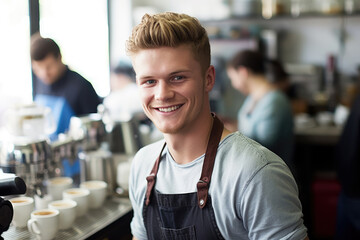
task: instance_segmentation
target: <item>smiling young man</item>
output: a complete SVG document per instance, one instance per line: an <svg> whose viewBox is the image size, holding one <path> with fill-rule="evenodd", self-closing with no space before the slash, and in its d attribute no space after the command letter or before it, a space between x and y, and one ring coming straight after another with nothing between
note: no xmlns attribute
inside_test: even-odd
<svg viewBox="0 0 360 240"><path fill-rule="evenodd" d="M164 140L152 144L141 149L134 158L130 175L130 197L134 211L134 217L131 224L132 233L135 239L307 239L306 229L303 223L301 206L295 181L285 163L277 156L262 146L239 133L231 133L223 127L222 122L210 111L209 94L215 83L215 69L210 63L210 47L208 38L205 30L196 19L184 14L163 13L151 16L146 14L139 25L135 27L127 43L127 51L132 60L140 93L143 108L146 114L164 135Z"/></svg>

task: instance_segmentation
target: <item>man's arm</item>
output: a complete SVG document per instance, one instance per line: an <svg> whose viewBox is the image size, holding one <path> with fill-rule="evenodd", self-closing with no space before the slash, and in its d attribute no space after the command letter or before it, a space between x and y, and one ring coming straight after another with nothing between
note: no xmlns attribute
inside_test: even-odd
<svg viewBox="0 0 360 240"><path fill-rule="evenodd" d="M301 207L301 203L297 196L297 190L296 183L286 165L274 162L265 166L254 176L246 189L242 194L243 198L239 210L243 216L245 229L247 227L249 234L249 238L253 239L262 238L288 238L292 236L295 239L305 239L307 229L303 224ZM251 199L251 205L249 203Z"/></svg>

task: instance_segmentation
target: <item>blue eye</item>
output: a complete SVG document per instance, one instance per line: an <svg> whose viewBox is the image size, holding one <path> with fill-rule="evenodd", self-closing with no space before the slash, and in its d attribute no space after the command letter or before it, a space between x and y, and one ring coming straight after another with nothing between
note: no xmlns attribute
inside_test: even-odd
<svg viewBox="0 0 360 240"><path fill-rule="evenodd" d="M155 82L155 80L148 80L144 83L149 84L154 84Z"/></svg>
<svg viewBox="0 0 360 240"><path fill-rule="evenodd" d="M181 80L185 77L181 76L175 76L173 79L176 81Z"/></svg>

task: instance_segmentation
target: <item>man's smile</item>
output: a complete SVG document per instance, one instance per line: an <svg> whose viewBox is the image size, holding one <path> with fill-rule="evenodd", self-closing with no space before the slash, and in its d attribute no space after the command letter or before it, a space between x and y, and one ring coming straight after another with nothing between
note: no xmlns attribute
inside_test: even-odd
<svg viewBox="0 0 360 240"><path fill-rule="evenodd" d="M183 105L182 104L178 105L177 105L165 107L154 108L161 112L170 112L174 111L178 109Z"/></svg>

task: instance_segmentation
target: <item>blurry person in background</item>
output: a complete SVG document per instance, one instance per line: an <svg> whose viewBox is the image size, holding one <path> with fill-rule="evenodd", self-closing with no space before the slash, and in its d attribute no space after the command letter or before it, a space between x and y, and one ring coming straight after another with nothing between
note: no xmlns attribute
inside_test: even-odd
<svg viewBox="0 0 360 240"><path fill-rule="evenodd" d="M79 74L73 71L66 65L62 61L62 56L59 47L55 41L49 38L43 38L38 34L34 34L31 39L30 53L33 72L33 94L34 100L37 104L50 107L57 125L55 133L51 136L51 140L56 140L58 133L64 133L68 130L71 117L84 115L97 112L97 106L102 102L90 82Z"/></svg>
<svg viewBox="0 0 360 240"><path fill-rule="evenodd" d="M266 78L267 76L268 81L274 85L277 89L282 91L289 97L291 97L291 86L289 76L287 72L285 70L281 62L275 59L268 59L267 61L268 63L266 71L267 71Z"/></svg>
<svg viewBox="0 0 360 240"><path fill-rule="evenodd" d="M291 105L293 115L295 116L297 114L301 113L305 113L308 111L306 101L303 99L298 97L296 91L296 86L292 84L291 83L289 74L285 71L284 67L281 62L275 59L270 59L268 64L271 64L272 68L267 76L277 89L278 89L284 92L284 93L287 97Z"/></svg>
<svg viewBox="0 0 360 240"><path fill-rule="evenodd" d="M339 181L342 189L338 200L337 214L336 237L337 240L345 240L360 239L360 96L359 94L353 103L350 114L345 125L337 147L337 153L336 157L337 163L337 172Z"/></svg>
<svg viewBox="0 0 360 240"><path fill-rule="evenodd" d="M143 113L143 111L140 100L137 86L135 82L135 73L131 65L127 65L126 63L121 63L112 70L110 83L111 85L111 91L109 95L104 99L103 103L106 108L109 112L110 116L113 120L120 120L124 117L130 117L138 113Z"/></svg>
<svg viewBox="0 0 360 240"><path fill-rule="evenodd" d="M245 50L236 54L227 64L227 72L233 87L247 96L238 113L238 130L245 135L266 147L278 155L287 163L290 168L293 168L292 158L294 146L294 131L293 116L291 106L287 97L277 84L278 80L285 82L286 74L279 69L278 62L266 60L263 55L259 52L251 50Z"/></svg>

